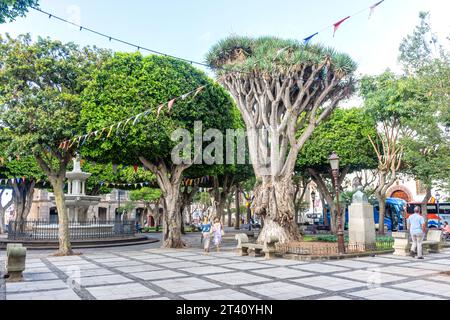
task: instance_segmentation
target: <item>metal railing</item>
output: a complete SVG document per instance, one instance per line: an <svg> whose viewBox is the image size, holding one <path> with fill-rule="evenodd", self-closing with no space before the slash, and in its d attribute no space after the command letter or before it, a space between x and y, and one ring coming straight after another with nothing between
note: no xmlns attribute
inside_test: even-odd
<svg viewBox="0 0 450 320"><path fill-rule="evenodd" d="M119 238L133 236L136 232L135 220L97 220L81 221L72 221L68 222L69 236L71 240L85 240L94 239ZM30 220L21 222L11 221L8 226L8 240L59 240L59 223L45 220Z"/></svg>
<svg viewBox="0 0 450 320"><path fill-rule="evenodd" d="M337 255L339 254L338 245L337 243L326 243L326 242L319 244L309 244L307 242L303 243L293 244L277 244L277 251L283 254L294 254L301 255L320 256ZM394 241L388 241L384 242L378 242L374 244L353 244L345 243L345 251L347 254L369 252L373 252L389 250L393 249Z"/></svg>

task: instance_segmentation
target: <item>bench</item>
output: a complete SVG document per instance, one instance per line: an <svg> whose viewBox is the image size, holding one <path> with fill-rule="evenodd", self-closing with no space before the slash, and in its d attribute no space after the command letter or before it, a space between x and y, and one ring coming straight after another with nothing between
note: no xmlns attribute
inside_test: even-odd
<svg viewBox="0 0 450 320"><path fill-rule="evenodd" d="M279 241L278 237L272 236L264 243L263 250L264 254L265 252L265 258L266 260L270 260L275 258L276 250L276 245Z"/></svg>
<svg viewBox="0 0 450 320"><path fill-rule="evenodd" d="M6 278L8 282L16 282L24 280L22 274L25 269L26 253L26 248L21 244L8 244L7 247L7 252L6 250L7 255L5 264L6 274L5 278Z"/></svg>
<svg viewBox="0 0 450 320"><path fill-rule="evenodd" d="M246 234L238 234L234 237L238 242L237 246L238 254L241 256L247 256L260 257L264 256L268 260L275 258L276 249L276 245L280 240L276 237L272 236L263 245L250 243Z"/></svg>
<svg viewBox="0 0 450 320"><path fill-rule="evenodd" d="M262 253L263 247L262 245L254 244L250 243L246 234L238 234L234 237L238 242L237 248L238 252L238 255L243 256L249 256L259 257L264 255Z"/></svg>
<svg viewBox="0 0 450 320"><path fill-rule="evenodd" d="M440 230L434 230L430 229L427 234L426 240L424 242L423 240L423 245L424 251L425 249L427 253L439 253L442 247L442 231Z"/></svg>

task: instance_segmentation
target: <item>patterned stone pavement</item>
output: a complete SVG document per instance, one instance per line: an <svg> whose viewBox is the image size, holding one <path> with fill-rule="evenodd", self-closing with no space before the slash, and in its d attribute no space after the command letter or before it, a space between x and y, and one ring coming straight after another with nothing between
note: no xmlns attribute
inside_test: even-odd
<svg viewBox="0 0 450 320"><path fill-rule="evenodd" d="M379 300L438 300L450 298L450 277L439 273L450 270L450 250L448 249L439 254L428 256L422 261L407 257L398 257L387 255L346 260L304 262L282 259L267 261L261 258L239 257L231 251L215 253L205 257L199 249L171 250L140 246L136 247L87 250L83 255L68 257L55 257L47 253L29 251L24 282L2 284L0 290L0 300L96 300L136 299L155 300L261 300L279 299L336 300ZM0 251L0 266L4 265L5 253Z"/></svg>

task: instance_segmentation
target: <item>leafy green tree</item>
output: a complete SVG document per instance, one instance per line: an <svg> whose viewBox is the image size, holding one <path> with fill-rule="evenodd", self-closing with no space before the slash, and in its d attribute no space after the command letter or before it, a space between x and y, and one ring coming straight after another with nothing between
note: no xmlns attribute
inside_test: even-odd
<svg viewBox="0 0 450 320"><path fill-rule="evenodd" d="M18 156L22 157L33 156L48 179L52 186L59 217L59 254L64 255L72 254L68 228L68 214L65 201L64 188L66 170L74 155L74 149L67 150L60 148L61 142L68 137L80 134L83 130L79 121L79 115L81 111L81 93L89 81L93 70L99 67L110 53L96 49L86 48L81 49L73 43L64 44L58 41L40 38L34 43L29 35L23 35L15 39L8 36L0 39L0 117L3 126L9 130L10 143L5 151L8 155L14 157Z"/></svg>
<svg viewBox="0 0 450 320"><path fill-rule="evenodd" d="M365 102L365 108L367 112L374 120L377 124L378 138L375 140L371 138L371 143L377 155L378 160L377 179L377 184L374 193L380 204L385 203L388 189L395 183L402 165L404 150L404 146L400 143L401 139L405 139L413 137L417 134L416 128L412 125L418 121L427 121L426 115L428 114L429 105L427 97L421 89L419 84L413 77L400 77L396 76L390 72L386 72L378 76L372 77L364 77L361 84L361 93ZM380 216L379 229L380 233L384 233L384 221L385 209L383 205L380 205Z"/></svg>
<svg viewBox="0 0 450 320"><path fill-rule="evenodd" d="M232 120L233 101L219 85L213 83L204 73L181 61L165 57L153 56L144 57L138 53L127 54L117 53L110 61L93 75L91 84L84 94L85 104L82 115L89 132L110 126L153 107L154 111L144 116L135 124L119 130L112 136L102 141L96 140L85 144L83 153L93 160L133 165L141 163L154 173L159 187L163 191L165 205L164 228L164 246L176 248L184 246L181 236L181 220L179 207L180 187L184 171L192 165L192 157L181 164L172 163L171 151L178 144L170 138L175 130L181 128L186 129L192 135L195 121L201 121L204 129L215 128L223 131ZM170 112L166 109L162 111L160 117L156 117L157 106L179 96L205 85L203 92L196 96L177 101Z"/></svg>
<svg viewBox="0 0 450 320"><path fill-rule="evenodd" d="M300 236L294 218L293 184L292 179L298 154L319 124L328 118L340 101L350 96L354 88L353 74L356 69L356 64L348 55L339 53L333 49L315 45L304 45L297 41L285 40L274 37L266 37L254 38L233 36L221 41L212 48L207 56L207 61L216 71L219 81L228 89L235 99L245 124L248 135L249 152L257 181L255 189L255 213L264 218L264 226L257 241L263 242L272 236L278 237L281 243L298 240ZM296 137L297 132L301 132L300 136Z"/></svg>
<svg viewBox="0 0 450 320"><path fill-rule="evenodd" d="M432 195L431 192L433 187L444 187L449 184L450 154L449 148L450 142L449 132L450 122L450 100L448 86L450 82L450 55L448 50L440 44L439 40L433 32L429 21L430 13L420 12L420 23L411 34L406 37L401 43L399 60L404 67L406 73L414 78L418 92L426 98L426 108L421 116L411 119L410 127L414 129L414 134L401 140L404 149L405 171L413 176L424 184L427 191L422 203L422 212L427 212L427 204Z"/></svg>
<svg viewBox="0 0 450 320"><path fill-rule="evenodd" d="M28 8L33 7L37 7L39 0L0 0L0 24L13 21L17 17L23 17L28 12Z"/></svg>
<svg viewBox="0 0 450 320"><path fill-rule="evenodd" d="M339 109L335 110L330 119L319 126L315 131L310 139L303 148L297 161L297 170L309 174L317 186L320 193L330 207L331 213L336 213L335 196L335 192L336 188L342 189L342 184L349 173L362 170L376 168L377 164L377 160L376 155L370 143L369 136L376 140L376 125L373 119L367 115L363 108L352 108L348 109ZM338 179L338 185L336 185L331 172L329 157L334 150L340 157L340 175ZM336 214L333 214L331 223L332 231L336 231L337 224Z"/></svg>

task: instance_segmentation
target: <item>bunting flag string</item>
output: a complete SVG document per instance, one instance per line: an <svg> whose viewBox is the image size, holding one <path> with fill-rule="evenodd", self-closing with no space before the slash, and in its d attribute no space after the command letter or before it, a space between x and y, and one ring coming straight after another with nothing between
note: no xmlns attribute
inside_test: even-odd
<svg viewBox="0 0 450 320"><path fill-rule="evenodd" d="M113 41L135 48L139 51L141 50L145 51L162 56L169 57L192 64L208 68L212 67L204 62L200 62L180 57L144 47L140 45L134 44L128 41L114 37L110 35L105 34L101 32L87 27L79 25L73 22L50 13L41 9L37 7L31 7L36 11L55 19L70 25L77 27L81 31L86 31L101 37L108 39L110 42ZM382 0L369 7L349 16L345 19L333 24L335 34L340 25L346 20L368 10L370 11L369 18L371 17L373 13L375 8L386 0ZM329 29L329 24L325 28L303 39L304 45L308 44L311 40L313 38L323 31ZM238 73L249 74L249 72L242 69L240 70L229 70L221 67L216 68L227 72L234 72Z"/></svg>
<svg viewBox="0 0 450 320"><path fill-rule="evenodd" d="M67 151L77 143L77 148L83 145L92 137L101 138L106 131L107 133L106 139L110 138L113 134L114 130L116 135L120 133L119 129L122 128L122 132L126 128L128 124L132 122L133 127L140 121L138 120L148 116L153 110L153 108L145 111L136 115L125 120L120 121L107 127L105 127L99 130L91 131L90 133L75 137L71 139L66 140L60 143L59 148ZM206 84L208 85L201 86L197 88L158 106L157 113L157 118L159 118L161 112L167 105L169 113L172 110L174 105L177 100L185 100L191 95L193 100L197 96L210 84Z"/></svg>
<svg viewBox="0 0 450 320"><path fill-rule="evenodd" d="M182 184L185 186L198 186L198 185L206 183L210 181L211 179L211 177L209 176L204 176L204 177L192 179L187 178L183 179L183 180Z"/></svg>

